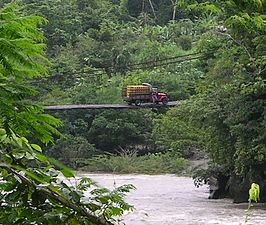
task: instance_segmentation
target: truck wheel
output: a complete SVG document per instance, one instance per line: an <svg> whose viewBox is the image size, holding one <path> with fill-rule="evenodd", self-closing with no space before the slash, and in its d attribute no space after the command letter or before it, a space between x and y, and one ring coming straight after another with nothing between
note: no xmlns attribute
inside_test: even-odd
<svg viewBox="0 0 266 225"><path fill-rule="evenodd" d="M163 105L167 105L169 100L168 98L164 98L163 100L162 98L162 103Z"/></svg>
<svg viewBox="0 0 266 225"><path fill-rule="evenodd" d="M126 103L129 105L132 105L132 102L131 101Z"/></svg>
<svg viewBox="0 0 266 225"><path fill-rule="evenodd" d="M136 106L140 106L141 105L141 101L139 100L135 100L135 104Z"/></svg>

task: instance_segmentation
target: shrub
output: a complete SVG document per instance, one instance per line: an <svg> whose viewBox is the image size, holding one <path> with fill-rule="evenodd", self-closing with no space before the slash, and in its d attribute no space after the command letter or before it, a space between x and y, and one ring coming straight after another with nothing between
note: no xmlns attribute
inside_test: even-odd
<svg viewBox="0 0 266 225"><path fill-rule="evenodd" d="M171 152L163 153L150 153L146 155L142 156L137 156L137 152L123 152L118 155L112 154L108 154L95 156L90 159L82 161L85 166L79 169L86 171L93 172L104 172L127 173L137 173L152 174L169 173L180 174L186 169L188 165L188 161L175 155L175 154Z"/></svg>
<svg viewBox="0 0 266 225"><path fill-rule="evenodd" d="M192 41L191 37L187 36L181 36L178 41L181 48L186 51L192 49Z"/></svg>

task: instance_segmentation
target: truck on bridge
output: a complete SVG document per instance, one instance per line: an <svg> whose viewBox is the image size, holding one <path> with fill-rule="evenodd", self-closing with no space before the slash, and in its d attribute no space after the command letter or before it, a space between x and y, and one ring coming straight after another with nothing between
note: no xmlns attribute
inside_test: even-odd
<svg viewBox="0 0 266 225"><path fill-rule="evenodd" d="M123 88L122 91L122 99L130 105L133 103L137 106L138 106L142 103L150 103L157 104L162 103L163 105L167 105L169 98L166 93L160 92L157 91L157 88L154 88L151 84L145 83L140 84L142 85L129 85Z"/></svg>

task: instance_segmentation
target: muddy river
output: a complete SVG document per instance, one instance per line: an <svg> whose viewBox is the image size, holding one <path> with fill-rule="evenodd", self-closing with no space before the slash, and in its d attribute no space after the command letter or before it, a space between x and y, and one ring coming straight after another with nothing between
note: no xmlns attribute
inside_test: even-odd
<svg viewBox="0 0 266 225"><path fill-rule="evenodd" d="M112 189L113 187L125 184L132 184L137 188L129 193L126 198L127 202L134 205L135 210L124 215L123 220L124 224L129 225L219 225L245 225L245 210L247 207L247 203L237 204L233 204L230 199L212 200L208 200L208 190L207 186L196 188L193 183L193 179L186 177L178 177L174 175L119 175L85 174L99 184ZM266 225L266 204L253 204L251 212L252 214L246 225Z"/></svg>

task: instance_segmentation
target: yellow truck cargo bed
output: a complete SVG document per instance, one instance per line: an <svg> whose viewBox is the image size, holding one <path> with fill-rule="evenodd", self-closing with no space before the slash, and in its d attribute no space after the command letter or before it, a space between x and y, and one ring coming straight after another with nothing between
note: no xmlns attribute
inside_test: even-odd
<svg viewBox="0 0 266 225"><path fill-rule="evenodd" d="M126 96L129 97L133 95L143 95L141 94L149 95L151 92L151 90L149 86L141 85L130 85L126 87Z"/></svg>

